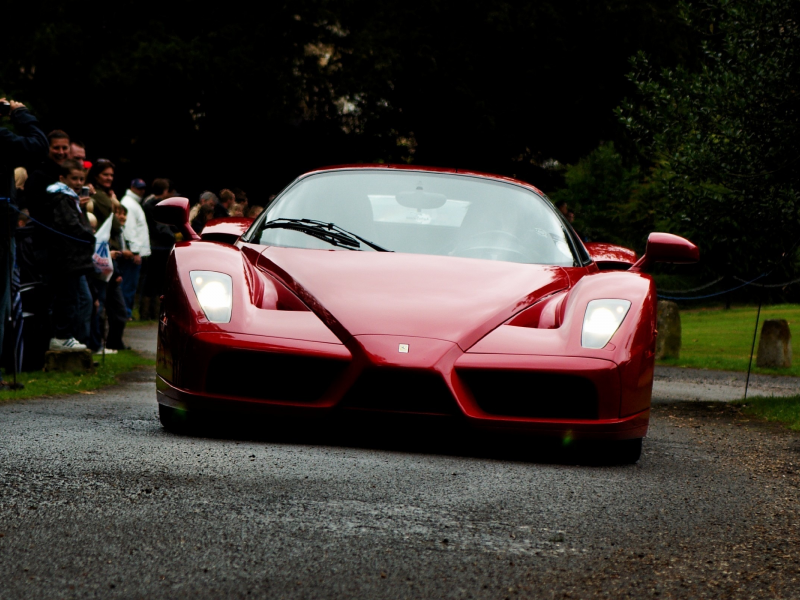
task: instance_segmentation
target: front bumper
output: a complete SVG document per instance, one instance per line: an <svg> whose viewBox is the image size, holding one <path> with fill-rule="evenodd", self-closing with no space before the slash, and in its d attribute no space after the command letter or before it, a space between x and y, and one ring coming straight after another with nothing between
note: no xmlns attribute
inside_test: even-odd
<svg viewBox="0 0 800 600"><path fill-rule="evenodd" d="M201 333L187 338L181 348L169 348L159 339L159 374L157 378L157 396L159 404L191 410L323 419L356 411L363 413L396 413L447 416L478 429L534 434L543 436L617 440L645 437L649 420L649 408L630 414L621 414L624 390L619 368L613 361L594 358L523 355L469 354L449 342L431 339L429 351L415 352L414 357L396 354L396 339L369 340L349 350L341 345L236 334ZM381 351L382 346L394 348L394 355ZM420 340L413 341L415 351L425 343ZM161 368L169 362L174 368Z"/></svg>

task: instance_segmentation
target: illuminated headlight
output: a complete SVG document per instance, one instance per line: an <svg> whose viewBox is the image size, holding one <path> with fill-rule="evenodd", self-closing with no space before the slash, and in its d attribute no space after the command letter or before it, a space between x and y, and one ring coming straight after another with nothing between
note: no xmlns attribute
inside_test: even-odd
<svg viewBox="0 0 800 600"><path fill-rule="evenodd" d="M232 307L232 280L229 275L210 271L191 271L190 276L195 294L209 322L216 323L230 323Z"/></svg>
<svg viewBox="0 0 800 600"><path fill-rule="evenodd" d="M583 323L581 345L586 348L601 349L608 343L621 324L630 308L631 302L626 300L618 299L602 299L589 302L586 311Z"/></svg>

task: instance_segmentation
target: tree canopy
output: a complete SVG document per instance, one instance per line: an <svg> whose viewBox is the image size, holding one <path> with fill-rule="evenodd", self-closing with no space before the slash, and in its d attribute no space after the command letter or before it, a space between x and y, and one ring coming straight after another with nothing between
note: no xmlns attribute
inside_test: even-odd
<svg viewBox="0 0 800 600"><path fill-rule="evenodd" d="M365 0L325 0L259 4L237 0L201 6L187 1L120 0L112 5L91 0L78 5L44 0L36 3L13 3L4 9L4 34L0 40L0 89L31 105L48 129L61 128L86 142L90 156L115 159L121 177L173 177L185 193L239 184L261 201L304 170L324 165L351 162L400 161L483 170L522 177L546 189L559 179L541 165L547 159L572 162L618 131L612 110L632 88L625 78L628 56L645 49L655 65L674 65L687 59L693 33L678 20L673 0L626 1L565 0L480 2L473 0L412 0L402 3L377 3Z"/></svg>

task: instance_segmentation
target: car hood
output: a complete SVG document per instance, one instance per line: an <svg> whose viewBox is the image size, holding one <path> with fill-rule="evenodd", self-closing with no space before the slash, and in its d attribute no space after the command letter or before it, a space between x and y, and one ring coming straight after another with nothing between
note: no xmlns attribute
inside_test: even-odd
<svg viewBox="0 0 800 600"><path fill-rule="evenodd" d="M540 298L569 287L569 278L562 267L449 257L395 253L316 250L268 247L257 258L257 266L280 279L299 297L340 337L372 335L384 335L432 338L453 342L466 349L515 314Z"/></svg>

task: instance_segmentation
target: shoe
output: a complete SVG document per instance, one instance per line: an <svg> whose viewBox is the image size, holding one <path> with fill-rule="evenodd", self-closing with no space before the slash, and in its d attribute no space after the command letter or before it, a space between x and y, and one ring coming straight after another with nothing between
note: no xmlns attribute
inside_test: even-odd
<svg viewBox="0 0 800 600"><path fill-rule="evenodd" d="M87 349L86 345L79 343L75 338L63 339L52 338L50 341L49 348L50 351L81 351Z"/></svg>
<svg viewBox="0 0 800 600"><path fill-rule="evenodd" d="M117 349L106 348L105 349L101 349L93 353L96 355L104 355L102 354L113 355L118 353Z"/></svg>
<svg viewBox="0 0 800 600"><path fill-rule="evenodd" d="M15 384L10 382L0 381L0 391L12 391L24 389L24 385L20 383Z"/></svg>

